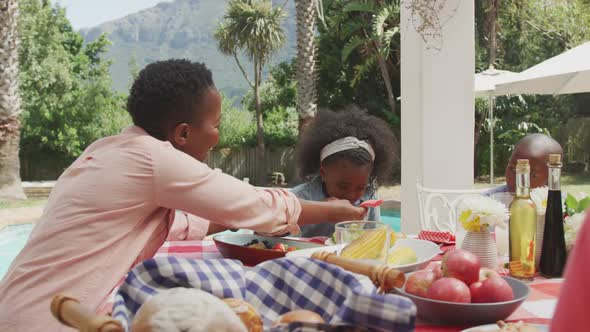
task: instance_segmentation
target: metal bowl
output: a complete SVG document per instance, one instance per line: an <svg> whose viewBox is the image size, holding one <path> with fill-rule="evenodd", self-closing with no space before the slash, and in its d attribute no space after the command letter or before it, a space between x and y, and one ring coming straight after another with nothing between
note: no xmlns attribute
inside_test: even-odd
<svg viewBox="0 0 590 332"><path fill-rule="evenodd" d="M273 246L279 243L288 245L289 247L294 246L300 249L323 247L325 245L309 242L277 237L271 237L259 235L243 234L221 234L213 237L213 241L224 258L240 260L244 265L253 266L265 261L273 259L281 258L286 256L286 252L264 249L260 249L247 247L243 246L256 238L259 241L267 241Z"/></svg>
<svg viewBox="0 0 590 332"><path fill-rule="evenodd" d="M458 303L434 300L406 293L403 288L396 288L396 292L401 295L409 298L416 304L418 317L427 321L438 324L469 326L494 323L500 320L504 320L512 314L524 301L528 297L530 290L529 286L521 281L514 278L503 276L513 290L514 296L513 300L504 302L488 303Z"/></svg>

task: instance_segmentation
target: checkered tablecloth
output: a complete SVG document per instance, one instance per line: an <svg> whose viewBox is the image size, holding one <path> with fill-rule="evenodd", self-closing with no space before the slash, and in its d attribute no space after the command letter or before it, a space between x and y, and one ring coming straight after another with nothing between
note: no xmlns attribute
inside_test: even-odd
<svg viewBox="0 0 590 332"><path fill-rule="evenodd" d="M413 331L416 317L416 308L409 299L393 294L379 294L369 278L351 273L331 264L303 257L292 257L268 261L246 270L239 261L226 259L211 259L197 260L168 256L147 260L139 264L130 271L115 297L113 317L122 322L127 331L132 320L141 304L164 289L179 287L200 288L222 298L242 298L255 307L268 327L265 331L277 332L294 331L291 327L269 328L279 316L294 309L305 309L318 313L329 323L335 325L350 325L376 329L380 331L403 332Z"/></svg>
<svg viewBox="0 0 590 332"><path fill-rule="evenodd" d="M506 320L513 321L523 320L531 323L548 324L553 314L563 279L549 279L538 278L530 284L531 290L529 297L517 311ZM186 258L201 259L209 259L222 258L213 241L173 241L171 242L166 242L158 252L155 257L166 257L170 256ZM467 327L453 326L435 326L422 321L417 321L415 331L420 332L453 332L460 331ZM440 248L444 251L453 249L453 245ZM114 291L111 298L114 299Z"/></svg>

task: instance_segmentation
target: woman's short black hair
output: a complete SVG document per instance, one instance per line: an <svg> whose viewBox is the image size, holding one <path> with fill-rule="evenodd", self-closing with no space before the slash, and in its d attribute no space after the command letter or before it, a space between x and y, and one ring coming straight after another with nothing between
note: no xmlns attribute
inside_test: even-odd
<svg viewBox="0 0 590 332"><path fill-rule="evenodd" d="M134 124L142 128L152 136L161 140L165 140L169 129L181 123L192 123L197 117L195 111L206 91L214 86L211 72L204 64L182 59L171 59L171 60L153 62L140 71L132 86L127 102L127 109L133 120Z"/></svg>
<svg viewBox="0 0 590 332"><path fill-rule="evenodd" d="M371 178L382 184L392 175L392 171L396 157L396 152L395 138L388 124L381 119L370 115L365 111L355 106L351 106L338 112L323 110L319 112L314 120L304 132L298 145L296 154L301 177L305 178L318 174L320 166L320 153L323 147L336 140L350 136L369 142L375 153L375 160L371 162L371 157L365 149L360 148L342 151L327 157L322 163L327 164L344 159L359 165L366 165L373 164Z"/></svg>

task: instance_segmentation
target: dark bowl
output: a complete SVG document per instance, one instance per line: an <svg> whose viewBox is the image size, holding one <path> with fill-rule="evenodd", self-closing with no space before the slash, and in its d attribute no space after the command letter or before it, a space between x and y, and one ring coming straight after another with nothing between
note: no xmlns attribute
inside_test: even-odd
<svg viewBox="0 0 590 332"><path fill-rule="evenodd" d="M401 295L409 298L416 304L418 317L429 322L441 324L471 326L476 325L497 323L497 321L506 319L522 304L529 295L530 289L528 285L521 281L514 278L503 276L513 290L514 296L513 300L504 302L488 303L458 303L434 300L406 293L403 288L396 288L396 292Z"/></svg>
<svg viewBox="0 0 590 332"><path fill-rule="evenodd" d="M213 237L214 242L224 258L240 260L244 265L253 266L268 260L285 257L286 252L264 249L260 249L245 247L244 244L248 243L254 239L261 241L266 240L273 246L279 243L287 244L289 247L294 246L300 249L323 247L324 245L320 244L277 237L271 237L259 235L243 234L221 234Z"/></svg>

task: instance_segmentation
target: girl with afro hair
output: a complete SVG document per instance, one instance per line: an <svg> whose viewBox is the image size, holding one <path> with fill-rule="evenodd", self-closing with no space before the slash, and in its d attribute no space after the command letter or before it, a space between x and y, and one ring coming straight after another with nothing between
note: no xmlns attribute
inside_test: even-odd
<svg viewBox="0 0 590 332"><path fill-rule="evenodd" d="M296 149L298 167L301 176L306 182L292 189L293 193L301 199L320 201L335 199L346 199L356 206L366 200L377 198L377 184L382 183L391 175L395 160L397 159L394 135L386 122L356 107L350 107L339 112L327 111L320 111L314 121L305 131ZM326 222L301 227L301 236L307 237L322 236L331 236L334 231L334 223ZM368 208L368 220L377 221L381 218L378 208Z"/></svg>

